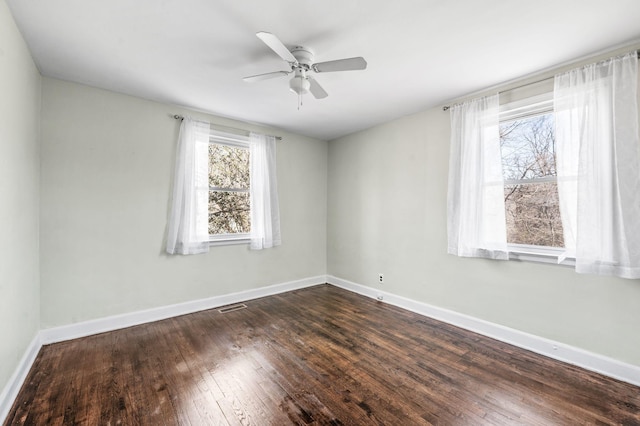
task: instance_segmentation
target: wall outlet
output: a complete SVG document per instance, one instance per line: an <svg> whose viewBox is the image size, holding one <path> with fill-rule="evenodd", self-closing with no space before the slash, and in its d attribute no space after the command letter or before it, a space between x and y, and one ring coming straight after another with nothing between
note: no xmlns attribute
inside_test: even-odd
<svg viewBox="0 0 640 426"><path fill-rule="evenodd" d="M379 284L382 284L384 282L384 278L382 273L381 272L378 276L378 280Z"/></svg>

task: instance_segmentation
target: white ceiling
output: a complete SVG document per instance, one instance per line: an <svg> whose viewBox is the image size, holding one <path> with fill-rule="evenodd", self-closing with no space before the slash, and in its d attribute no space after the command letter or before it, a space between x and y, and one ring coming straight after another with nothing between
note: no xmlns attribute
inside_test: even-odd
<svg viewBox="0 0 640 426"><path fill-rule="evenodd" d="M328 140L440 104L448 100L605 49L640 38L640 1L634 0L314 0L6 0L42 74L144 98L179 105L235 119L278 127L292 132ZM315 62L362 55L368 61L368 70L315 75L330 97L318 101L307 95L298 111L297 96L289 91L287 77L250 84L241 80L245 76L286 69L286 64L254 35L259 31L273 32L288 46L303 45L316 51Z"/></svg>

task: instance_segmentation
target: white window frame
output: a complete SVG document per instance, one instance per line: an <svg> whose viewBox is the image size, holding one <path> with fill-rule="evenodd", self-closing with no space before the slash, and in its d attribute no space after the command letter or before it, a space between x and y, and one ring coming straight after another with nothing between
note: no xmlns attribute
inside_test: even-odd
<svg viewBox="0 0 640 426"><path fill-rule="evenodd" d="M549 113L553 113L553 92L549 92L507 103L500 106L499 121L501 123ZM509 260L526 261L553 264L557 264L565 266L575 266L575 258L564 257L565 249L556 247L529 245L508 243ZM531 184L549 182L557 182L557 177L544 177L542 178L516 180L505 180L504 185Z"/></svg>
<svg viewBox="0 0 640 426"><path fill-rule="evenodd" d="M249 149L249 136L229 133L218 131L212 129L209 138L209 144L223 145L250 150ZM236 234L209 234L209 245L212 246L246 244L250 244L250 233L238 233ZM232 188L214 187L210 186L208 192L215 191L248 192L251 190L240 190Z"/></svg>

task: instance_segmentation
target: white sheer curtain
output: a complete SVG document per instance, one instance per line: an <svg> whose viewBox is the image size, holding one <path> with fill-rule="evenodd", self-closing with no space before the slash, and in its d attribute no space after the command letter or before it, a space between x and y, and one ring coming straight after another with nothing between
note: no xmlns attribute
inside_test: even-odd
<svg viewBox="0 0 640 426"><path fill-rule="evenodd" d="M281 244L278 196L276 172L276 144L275 137L258 134L250 133L250 190L251 220L250 249L257 249L269 248Z"/></svg>
<svg viewBox="0 0 640 426"><path fill-rule="evenodd" d="M451 138L448 195L448 252L457 256L482 257L496 259L508 259L504 198L504 189L499 134L499 104L498 95L473 100L451 108Z"/></svg>
<svg viewBox="0 0 640 426"><path fill-rule="evenodd" d="M181 124L178 142L175 169L173 195L173 200L168 229L166 251L171 254L195 254L209 251L208 212L209 183L208 178L208 149L210 130L210 124L194 120L189 117L185 117Z"/></svg>
<svg viewBox="0 0 640 426"><path fill-rule="evenodd" d="M576 272L619 276L627 278L640 278L640 143L638 133L638 110L637 101L638 61L636 51L623 56L560 74L555 77L554 100L557 146L557 164L561 210L568 254L576 257Z"/></svg>

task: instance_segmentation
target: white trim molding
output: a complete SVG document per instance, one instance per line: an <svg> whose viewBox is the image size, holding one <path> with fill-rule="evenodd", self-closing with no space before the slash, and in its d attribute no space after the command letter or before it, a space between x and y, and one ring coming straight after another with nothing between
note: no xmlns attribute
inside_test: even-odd
<svg viewBox="0 0 640 426"><path fill-rule="evenodd" d="M431 305L336 277L328 274L326 283L399 307L506 343L570 364L639 386L640 386L640 366L631 364L565 344L480 319L453 311Z"/></svg>
<svg viewBox="0 0 640 426"><path fill-rule="evenodd" d="M4 423L5 420L33 364L39 352L42 345L39 333L37 333L27 348L16 369L5 386L0 394L0 423Z"/></svg>
<svg viewBox="0 0 640 426"><path fill-rule="evenodd" d="M49 344L115 330L192 313L259 298L326 283L326 275L297 280L228 294L171 305L106 317L88 321L40 330L42 344Z"/></svg>
<svg viewBox="0 0 640 426"><path fill-rule="evenodd" d="M640 367L567 345L459 313L420 302L332 276L322 275L214 297L97 319L89 321L41 330L34 338L26 350L17 368L0 394L0 423L4 422L35 360L40 349L44 345L124 328L200 311L327 283L368 297L373 298L446 323L528 350L636 385L640 387Z"/></svg>
<svg viewBox="0 0 640 426"><path fill-rule="evenodd" d="M326 275L321 275L293 281L197 300L118 315L62 326L40 330L27 349L15 371L0 394L0 425L4 422L42 346L48 344L59 342L120 329L191 313L237 303L327 283Z"/></svg>

